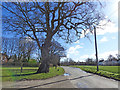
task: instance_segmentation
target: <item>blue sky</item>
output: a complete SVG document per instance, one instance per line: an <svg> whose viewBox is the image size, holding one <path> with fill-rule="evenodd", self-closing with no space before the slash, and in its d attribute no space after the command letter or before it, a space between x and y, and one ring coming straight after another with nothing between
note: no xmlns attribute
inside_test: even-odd
<svg viewBox="0 0 120 90"><path fill-rule="evenodd" d="M114 57L117 53L118 55L118 1L120 0L110 0L108 1L110 2L106 1L106 7L103 8L103 12L105 13L106 18L110 19L112 21L110 22L105 26L101 28L104 28L102 29L97 29L97 36L98 52L98 56L99 60L101 58L107 59L107 58L111 53ZM84 36L78 41L72 44L68 44L63 46L67 47L67 56L68 58L72 58L75 61L83 61L89 57L90 58L96 59L95 58L95 51L94 47L95 49L94 42L94 35L89 35L90 39L90 41L88 38L84 38ZM101 25L102 24L106 23L106 20L102 20L104 21L101 21ZM61 59L64 60L64 58Z"/></svg>
<svg viewBox="0 0 120 90"><path fill-rule="evenodd" d="M108 55L112 54L113 55L117 54L118 52L118 1L120 0L109 0L109 3L108 1L104 1L106 2L106 7L105 7L102 9L105 14L106 18L110 19L112 21L110 22L105 26L101 28L103 28L103 30L99 29L97 29L97 37L98 51L98 55L99 59L102 58L107 59ZM95 60L95 51L94 47L95 49L94 42L94 35L90 34L89 37L90 37L90 41L89 39L84 37L84 35L82 35L82 37L79 41L73 42L75 43L69 44L63 43L63 41L58 41L67 49L66 53L67 51L67 56L68 58L72 58L75 61L83 61L89 57L90 58L94 58ZM102 24L106 23L106 20L102 20L100 24ZM61 59L64 60L64 58Z"/></svg>

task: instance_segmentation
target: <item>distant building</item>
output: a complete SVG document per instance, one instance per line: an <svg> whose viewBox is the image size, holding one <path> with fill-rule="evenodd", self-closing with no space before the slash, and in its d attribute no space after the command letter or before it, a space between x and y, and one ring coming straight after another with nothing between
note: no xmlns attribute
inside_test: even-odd
<svg viewBox="0 0 120 90"><path fill-rule="evenodd" d="M102 62L102 65L113 65L111 66L115 65L119 65L118 64L120 61L118 61L113 59L111 60L104 60L106 61Z"/></svg>
<svg viewBox="0 0 120 90"><path fill-rule="evenodd" d="M0 62L1 64L5 64L9 61L8 60L5 54L1 53L0 54Z"/></svg>
<svg viewBox="0 0 120 90"><path fill-rule="evenodd" d="M120 59L118 62L118 65L120 65Z"/></svg>

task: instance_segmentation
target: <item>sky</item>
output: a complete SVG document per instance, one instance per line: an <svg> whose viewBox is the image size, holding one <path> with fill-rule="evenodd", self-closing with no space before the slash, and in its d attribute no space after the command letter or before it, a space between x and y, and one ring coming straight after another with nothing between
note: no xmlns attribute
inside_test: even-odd
<svg viewBox="0 0 120 90"><path fill-rule="evenodd" d="M114 56L116 56L117 53L118 55L118 1L120 1L120 0L105 0L106 4L104 8L103 7L103 11L104 13L106 18L110 19L110 22L106 24L108 25L102 27L102 29L96 29L97 33L97 41L98 53L98 57L99 59L104 58L102 59L106 60L110 54ZM67 48L67 58L72 58L75 62L80 61L80 62L84 61L88 58L93 58L93 59L97 58L95 56L95 50L94 39L94 35L92 34L89 35L90 41L89 39L84 37L84 34L83 37L79 40L77 41L72 44L69 44L65 45ZM99 23L102 24L103 24L107 22L106 20L103 20ZM62 58L61 61L64 61L65 59L66 58Z"/></svg>
<svg viewBox="0 0 120 90"><path fill-rule="evenodd" d="M102 27L102 29L96 29L97 33L97 37L98 51L98 58L100 59L102 58L106 60L107 58L110 54L114 56L117 54L118 54L118 1L120 1L120 0L105 0L106 4L104 8L100 8L102 9L104 13L106 18L110 19L110 22L106 24L108 25ZM62 42L60 42L67 50L66 49L67 58L71 58L75 61L77 62L78 61L85 61L88 57L91 58L95 59L95 50L94 39L94 35L92 34L89 35L90 40L82 35L82 38L79 40L71 44L67 44ZM103 20L99 23L102 24L103 24L107 22L106 20ZM64 61L65 58L62 58L61 61Z"/></svg>

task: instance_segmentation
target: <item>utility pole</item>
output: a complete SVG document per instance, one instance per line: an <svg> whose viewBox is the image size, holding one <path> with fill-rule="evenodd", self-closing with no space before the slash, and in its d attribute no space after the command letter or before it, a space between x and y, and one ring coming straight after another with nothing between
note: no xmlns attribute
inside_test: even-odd
<svg viewBox="0 0 120 90"><path fill-rule="evenodd" d="M97 71L99 71L98 64L98 57L97 46L96 33L96 27L94 25L94 33L95 43L95 47L96 55L95 53L96 57L97 69Z"/></svg>

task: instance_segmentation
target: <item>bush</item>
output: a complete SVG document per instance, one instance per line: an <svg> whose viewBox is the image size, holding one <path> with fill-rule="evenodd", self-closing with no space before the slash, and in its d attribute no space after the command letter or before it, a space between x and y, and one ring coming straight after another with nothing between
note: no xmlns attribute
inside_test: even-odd
<svg viewBox="0 0 120 90"><path fill-rule="evenodd" d="M40 66L39 65L39 64L36 60L32 59L28 61L28 65L26 66L34 67ZM25 66L27 65L23 65Z"/></svg>
<svg viewBox="0 0 120 90"><path fill-rule="evenodd" d="M38 67L39 65L39 64L35 59L31 59L27 62L26 60L26 62L22 62L24 67ZM6 62L8 63L1 65L4 66L8 67L11 66L9 67L13 66L14 67L15 66L20 67L21 66L21 62L19 61L17 62Z"/></svg>

